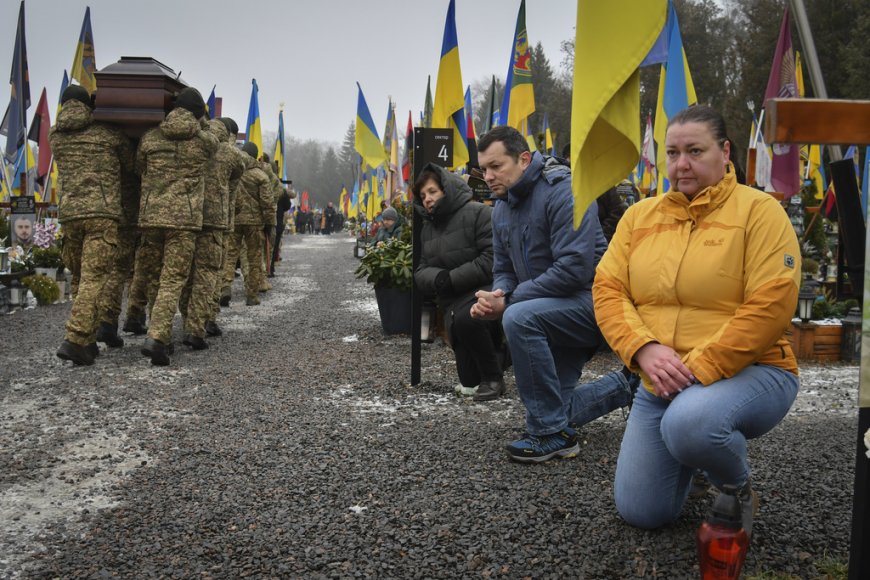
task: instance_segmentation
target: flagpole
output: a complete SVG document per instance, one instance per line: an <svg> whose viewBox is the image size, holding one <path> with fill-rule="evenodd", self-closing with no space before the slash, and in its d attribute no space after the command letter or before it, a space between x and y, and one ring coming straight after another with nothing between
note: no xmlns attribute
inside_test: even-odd
<svg viewBox="0 0 870 580"><path fill-rule="evenodd" d="M798 31L805 54L811 80L816 98L823 99L829 99L822 74L814 41L810 27L808 18L803 0L788 0L794 14ZM833 145L828 148L831 161L838 161L842 159L842 153L839 145Z"/></svg>

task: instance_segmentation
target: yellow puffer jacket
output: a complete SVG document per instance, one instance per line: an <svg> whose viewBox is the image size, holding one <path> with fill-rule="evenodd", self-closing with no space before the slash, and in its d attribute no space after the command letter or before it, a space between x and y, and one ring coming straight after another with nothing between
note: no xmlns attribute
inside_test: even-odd
<svg viewBox="0 0 870 580"><path fill-rule="evenodd" d="M691 202L678 191L636 203L625 213L608 248L597 269L593 290L596 319L610 346L633 371L640 372L639 366L630 362L639 348L652 341L672 347L704 386L734 375L755 362L775 366L797 374L797 362L784 334L795 311L801 270L799 245L791 223L780 205L771 195L737 184L731 166L720 183L699 193ZM648 390L653 391L649 377L640 373Z"/></svg>

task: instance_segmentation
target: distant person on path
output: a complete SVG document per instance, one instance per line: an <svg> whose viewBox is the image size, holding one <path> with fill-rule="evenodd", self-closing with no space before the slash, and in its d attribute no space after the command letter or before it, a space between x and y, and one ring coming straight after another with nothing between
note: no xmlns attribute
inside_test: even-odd
<svg viewBox="0 0 870 580"><path fill-rule="evenodd" d="M323 222L322 231L324 235L330 235L332 232L333 225L335 218L337 212L334 207L333 202L328 202L327 206L323 212Z"/></svg>
<svg viewBox="0 0 870 580"><path fill-rule="evenodd" d="M477 300L475 294L479 289L492 290L492 208L472 200L472 191L463 179L434 164L428 164L421 172L413 186L414 208L422 217L424 223L420 234L421 250L420 261L414 275L418 288L428 295L435 296L444 316L445 325L456 359L457 371L461 385L457 392L464 395L473 395L475 401L491 401L504 394L503 366L504 358L501 352L502 333L499 322L472 318L471 307ZM392 207L384 211L384 224L377 235L387 230Z"/></svg>
<svg viewBox="0 0 870 580"><path fill-rule="evenodd" d="M282 188L282 192L277 201L276 212L276 222L275 237L270 268L269 276L274 278L275 272L275 263L281 260L280 250L281 242L285 228L285 215L291 209L292 205L290 192L286 189ZM292 180L289 185L292 187ZM295 197L295 191L292 196Z"/></svg>
<svg viewBox="0 0 870 580"><path fill-rule="evenodd" d="M78 365L92 365L97 352L96 335L106 297L103 291L115 269L118 249L118 223L121 218L121 191L122 175L134 169L134 152L130 141L119 129L93 120L93 105L87 90L80 86L73 85L65 89L61 97L62 107L55 126L50 131L49 138L59 174L59 220L64 229L63 262L80 282L66 326L64 340L57 352L58 357ZM16 222L16 234L20 236Z"/></svg>
<svg viewBox="0 0 870 580"><path fill-rule="evenodd" d="M576 231L573 226L573 198L570 169L558 159L531 152L524 136L514 128L499 126L482 136L478 143L478 158L486 182L497 199L493 213L494 280L492 292L480 291L471 315L488 320L501 319L511 353L517 386L526 410L526 436L506 447L511 459L523 462L539 462L558 457L573 457L580 451L575 429L568 424L582 425L630 402L632 393L627 374L618 371L607 376L609 380L591 385L576 385L583 367L603 342L593 311L591 291L595 268L607 245L597 219L597 206L593 202Z"/></svg>
<svg viewBox="0 0 870 580"><path fill-rule="evenodd" d="M627 523L644 528L658 528L676 520L688 496L694 472L701 469L715 486L736 485L741 491L744 527L750 534L757 497L751 490L746 440L766 434L783 419L795 399L799 384L796 359L784 334L795 311L801 270L799 245L786 213L771 195L738 184L730 158L731 146L722 116L709 106L692 106L670 119L666 139L667 170L672 189L661 196L647 198L629 208L598 268L593 289L596 316L607 341L624 362L641 375L645 388L639 389L630 413L617 464L614 489L616 507Z"/></svg>

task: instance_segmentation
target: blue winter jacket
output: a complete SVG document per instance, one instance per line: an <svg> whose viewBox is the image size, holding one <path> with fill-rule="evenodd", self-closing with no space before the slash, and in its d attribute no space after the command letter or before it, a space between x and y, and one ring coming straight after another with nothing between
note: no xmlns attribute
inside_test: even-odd
<svg viewBox="0 0 870 580"><path fill-rule="evenodd" d="M509 189L507 197L497 200L493 213L494 289L502 289L509 297L509 304L542 297L568 297L591 291L596 266L607 248L607 243L600 226L597 206L594 202L587 210L579 228L573 229L573 200L570 169L554 158L535 152L529 165L519 182Z"/></svg>

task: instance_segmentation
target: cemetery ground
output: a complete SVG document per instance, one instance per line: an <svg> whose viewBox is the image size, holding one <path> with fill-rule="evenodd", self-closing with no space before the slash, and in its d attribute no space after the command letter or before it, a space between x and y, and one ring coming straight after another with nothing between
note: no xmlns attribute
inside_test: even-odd
<svg viewBox="0 0 870 580"><path fill-rule="evenodd" d="M104 350L93 367L73 367L55 357L70 303L21 311L0 318L0 578L164 577L169 578L291 577L296 578L697 578L695 533L711 498L691 499L677 523L656 531L633 529L620 520L612 500L612 481L626 415L617 411L581 429L581 454L575 459L528 465L509 462L503 446L523 432L523 410L511 376L504 399L482 404L454 396L456 380L451 350L440 341L423 345L421 385L410 386L410 338L382 335L372 288L355 277L352 239L343 234L330 236L286 236L282 261L261 306L246 307L240 280L235 281L233 302L219 317L225 336L210 339L211 349L195 353L180 344L180 323L175 328L176 351L170 367L154 367L139 352L144 337L126 335L123 349ZM842 578L848 561L857 423L858 366L804 364L799 397L788 417L771 434L749 443L754 487L760 492L761 505L744 571L747 578ZM612 354L601 354L588 365L582 380L590 380L620 365Z"/></svg>

